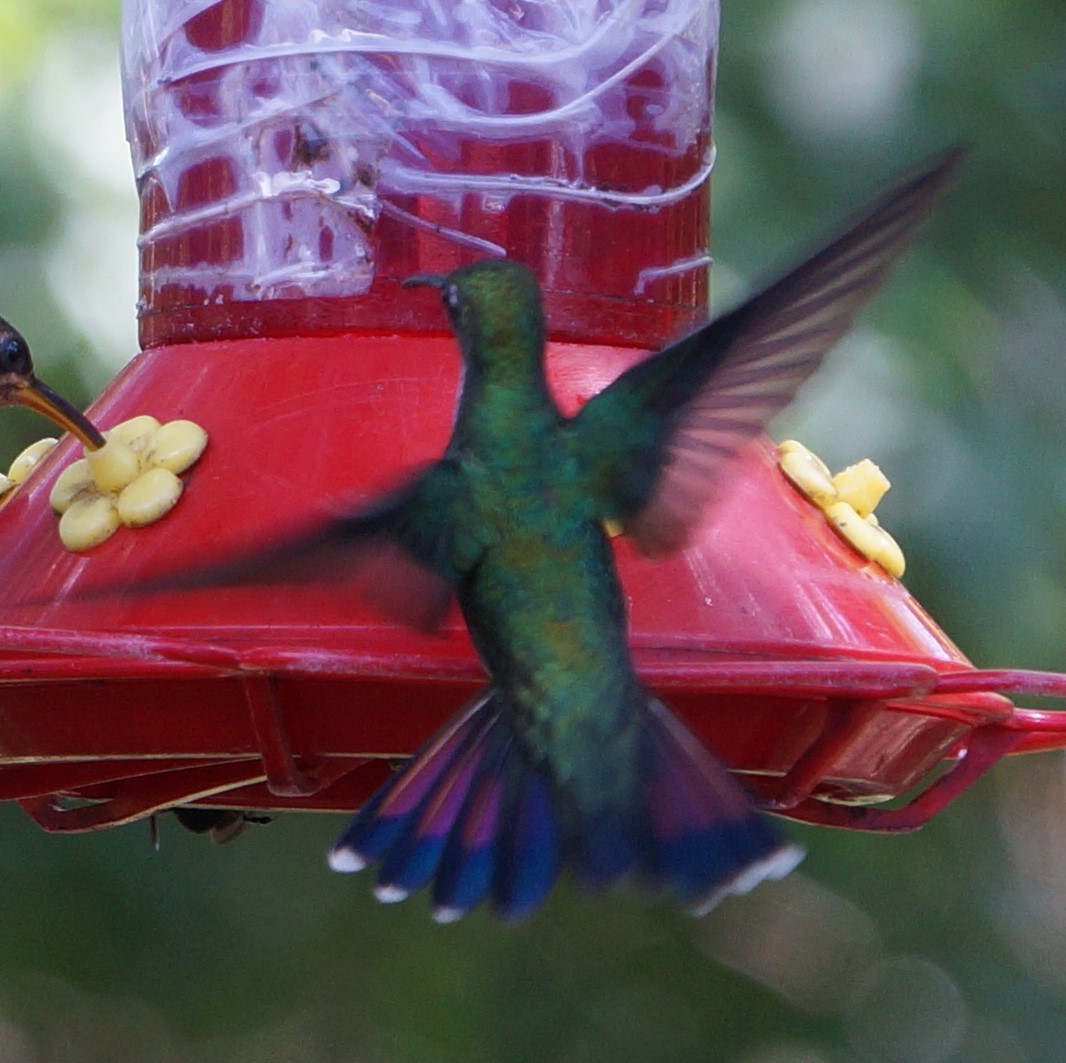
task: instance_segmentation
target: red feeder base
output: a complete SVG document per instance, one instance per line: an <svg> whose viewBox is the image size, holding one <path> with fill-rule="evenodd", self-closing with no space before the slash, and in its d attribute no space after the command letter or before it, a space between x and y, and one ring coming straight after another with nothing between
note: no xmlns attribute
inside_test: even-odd
<svg viewBox="0 0 1066 1063"><path fill-rule="evenodd" d="M212 438L175 511L155 527L119 533L84 556L63 550L46 499L57 474L76 454L68 437L0 510L2 606L0 644L0 800L17 800L46 831L82 831L130 821L171 806L344 811L356 809L388 772L391 759L407 755L485 681L457 614L433 637L383 621L362 604L341 573L329 573L329 582L159 594L87 594L274 539L339 496L368 497L443 450L451 421L460 364L451 337L349 337L232 341L153 349L131 362L91 412L104 428L140 413L194 419ZM1018 710L1001 693L1065 694L1064 677L975 670L899 583L837 539L821 514L783 480L768 440L754 444L690 549L667 562L644 562L619 540L619 567L631 601L632 643L641 674L774 811L806 821L876 831L918 827L1008 751L1066 746L1066 715ZM551 377L562 407L571 412L640 356L636 350L555 343L550 350ZM949 769L900 809L876 806L913 792L946 765Z"/></svg>

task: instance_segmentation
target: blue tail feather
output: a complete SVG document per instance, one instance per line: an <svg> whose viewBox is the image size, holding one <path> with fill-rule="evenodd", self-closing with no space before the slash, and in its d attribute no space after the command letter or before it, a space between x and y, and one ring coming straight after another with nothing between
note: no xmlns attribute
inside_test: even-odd
<svg viewBox="0 0 1066 1063"><path fill-rule="evenodd" d="M479 717L466 741L460 744L451 761L439 775L434 786L417 806L405 817L403 830L393 841L381 865L378 878L378 886L408 893L426 885L434 876L454 821L464 801L481 758L494 720Z"/></svg>
<svg viewBox="0 0 1066 1063"><path fill-rule="evenodd" d="M492 886L493 907L500 916L509 921L516 921L526 917L540 905L550 891L558 872L557 818L550 785L543 772L520 765L521 755L512 756L512 764L517 776L511 785L512 799L502 818L504 826L497 841L497 856Z"/></svg>
<svg viewBox="0 0 1066 1063"><path fill-rule="evenodd" d="M351 822L335 848L343 847L350 850L358 850L360 866L379 860L403 829L404 820L397 818L378 817L378 811L388 793L384 785L376 791Z"/></svg>
<svg viewBox="0 0 1066 1063"><path fill-rule="evenodd" d="M633 871L647 887L671 892L687 905L704 910L726 893L746 891L764 878L782 876L798 862L799 850L783 844L740 785L656 699L649 698L643 715L631 807L605 808L584 816L546 766L532 761L490 691L433 738L396 777L385 784L355 817L333 850L331 861L338 870L354 870L379 861L378 896L396 900L430 883L436 918L447 923L490 898L497 914L510 921L525 918L543 902L563 865L572 867L582 887L601 890Z"/></svg>
<svg viewBox="0 0 1066 1063"><path fill-rule="evenodd" d="M440 780L477 737L484 719L484 701L479 701L458 716L428 742L416 759L409 762L399 774L381 786L352 820L334 847L334 854L343 852L356 858L356 867L376 862L403 842L405 835L415 818L435 791Z"/></svg>
<svg viewBox="0 0 1066 1063"><path fill-rule="evenodd" d="M612 809L589 819L583 826L578 844L572 846L574 851L572 860L578 880L585 889L595 891L606 889L632 870L646 846L640 824L640 817L634 815L630 809Z"/></svg>
<svg viewBox="0 0 1066 1063"><path fill-rule="evenodd" d="M494 848L503 803L508 761L513 749L513 739L503 736L494 750L488 751L472 784L465 803L448 838L437 875L434 881L432 899L436 918L443 922L452 921L474 908L488 896L492 884L494 865Z"/></svg>
<svg viewBox="0 0 1066 1063"><path fill-rule="evenodd" d="M764 877L780 877L795 866L801 855L796 847L783 844L765 816L760 814L740 784L659 701L651 698L644 721L643 782L650 825L650 845L641 866L642 877L656 887L673 890L684 903L704 909L729 892L745 892Z"/></svg>

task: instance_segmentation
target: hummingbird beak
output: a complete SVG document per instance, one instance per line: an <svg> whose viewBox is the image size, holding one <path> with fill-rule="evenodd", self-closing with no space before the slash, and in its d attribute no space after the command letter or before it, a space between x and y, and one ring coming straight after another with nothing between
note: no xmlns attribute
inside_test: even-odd
<svg viewBox="0 0 1066 1063"><path fill-rule="evenodd" d="M406 279L401 283L404 289L425 286L442 289L447 279L445 275L435 274L417 274Z"/></svg>
<svg viewBox="0 0 1066 1063"><path fill-rule="evenodd" d="M88 418L79 410L33 375L25 376L17 373L9 372L0 374L0 405L18 404L29 408L43 415L76 437L90 450L97 450L105 444L104 438Z"/></svg>

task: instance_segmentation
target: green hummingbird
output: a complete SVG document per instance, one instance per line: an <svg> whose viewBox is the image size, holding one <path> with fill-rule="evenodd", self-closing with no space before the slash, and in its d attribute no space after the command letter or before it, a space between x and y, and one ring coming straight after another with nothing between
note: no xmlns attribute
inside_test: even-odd
<svg viewBox="0 0 1066 1063"><path fill-rule="evenodd" d="M907 244L963 155L958 148L938 158L881 198L838 237L732 311L628 369L571 418L561 415L549 392L544 369L546 326L538 281L526 266L508 259L476 262L444 276L417 276L406 283L439 287L465 367L452 435L442 458L391 495L251 557L180 580L183 586L290 579L339 564L386 572L389 603L412 623L431 628L455 595L489 679L487 687L372 796L330 851L330 866L345 873L378 864L376 895L393 902L429 884L436 919L453 921L487 899L505 920L523 919L540 904L565 866L583 886L600 890L627 876L703 912L723 896L789 873L802 853L782 840L739 783L670 712L636 675L627 640L627 616L606 525L618 526L651 558L679 551L729 472L734 457L789 400L845 331Z"/></svg>

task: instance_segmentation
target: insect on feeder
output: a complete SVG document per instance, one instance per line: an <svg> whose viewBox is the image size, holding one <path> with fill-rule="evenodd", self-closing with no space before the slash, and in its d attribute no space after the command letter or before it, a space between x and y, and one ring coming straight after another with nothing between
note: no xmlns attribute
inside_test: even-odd
<svg viewBox="0 0 1066 1063"><path fill-rule="evenodd" d="M88 411L104 431L142 415L203 425L209 440L172 512L147 528L120 527L99 545L73 553L60 542L49 495L81 448L67 436L1 504L0 799L15 800L47 831L84 831L136 820L168 808L351 810L483 683L483 674L457 613L433 636L381 619L342 570L290 584L98 593L99 586L143 586L192 557L223 557L271 540L341 499L368 498L440 452L447 441L461 366L434 293L401 289L403 279L506 253L532 266L544 287L551 334L549 379L568 414L650 350L703 322L707 297L711 107L718 6L698 0L651 4L520 6L468 5L445 27L418 3L375 5L355 23L350 4L256 0L127 0L124 11L126 114L141 202L141 350ZM663 562L640 559L623 538L615 541L641 675L748 784L766 807L797 819L847 828L902 830L918 827L1006 753L1066 745L1066 723L1058 714L1015 708L1007 695L1066 693L1063 676L975 669L884 566L859 552L782 472L780 452L765 438L751 446L688 550Z"/></svg>

